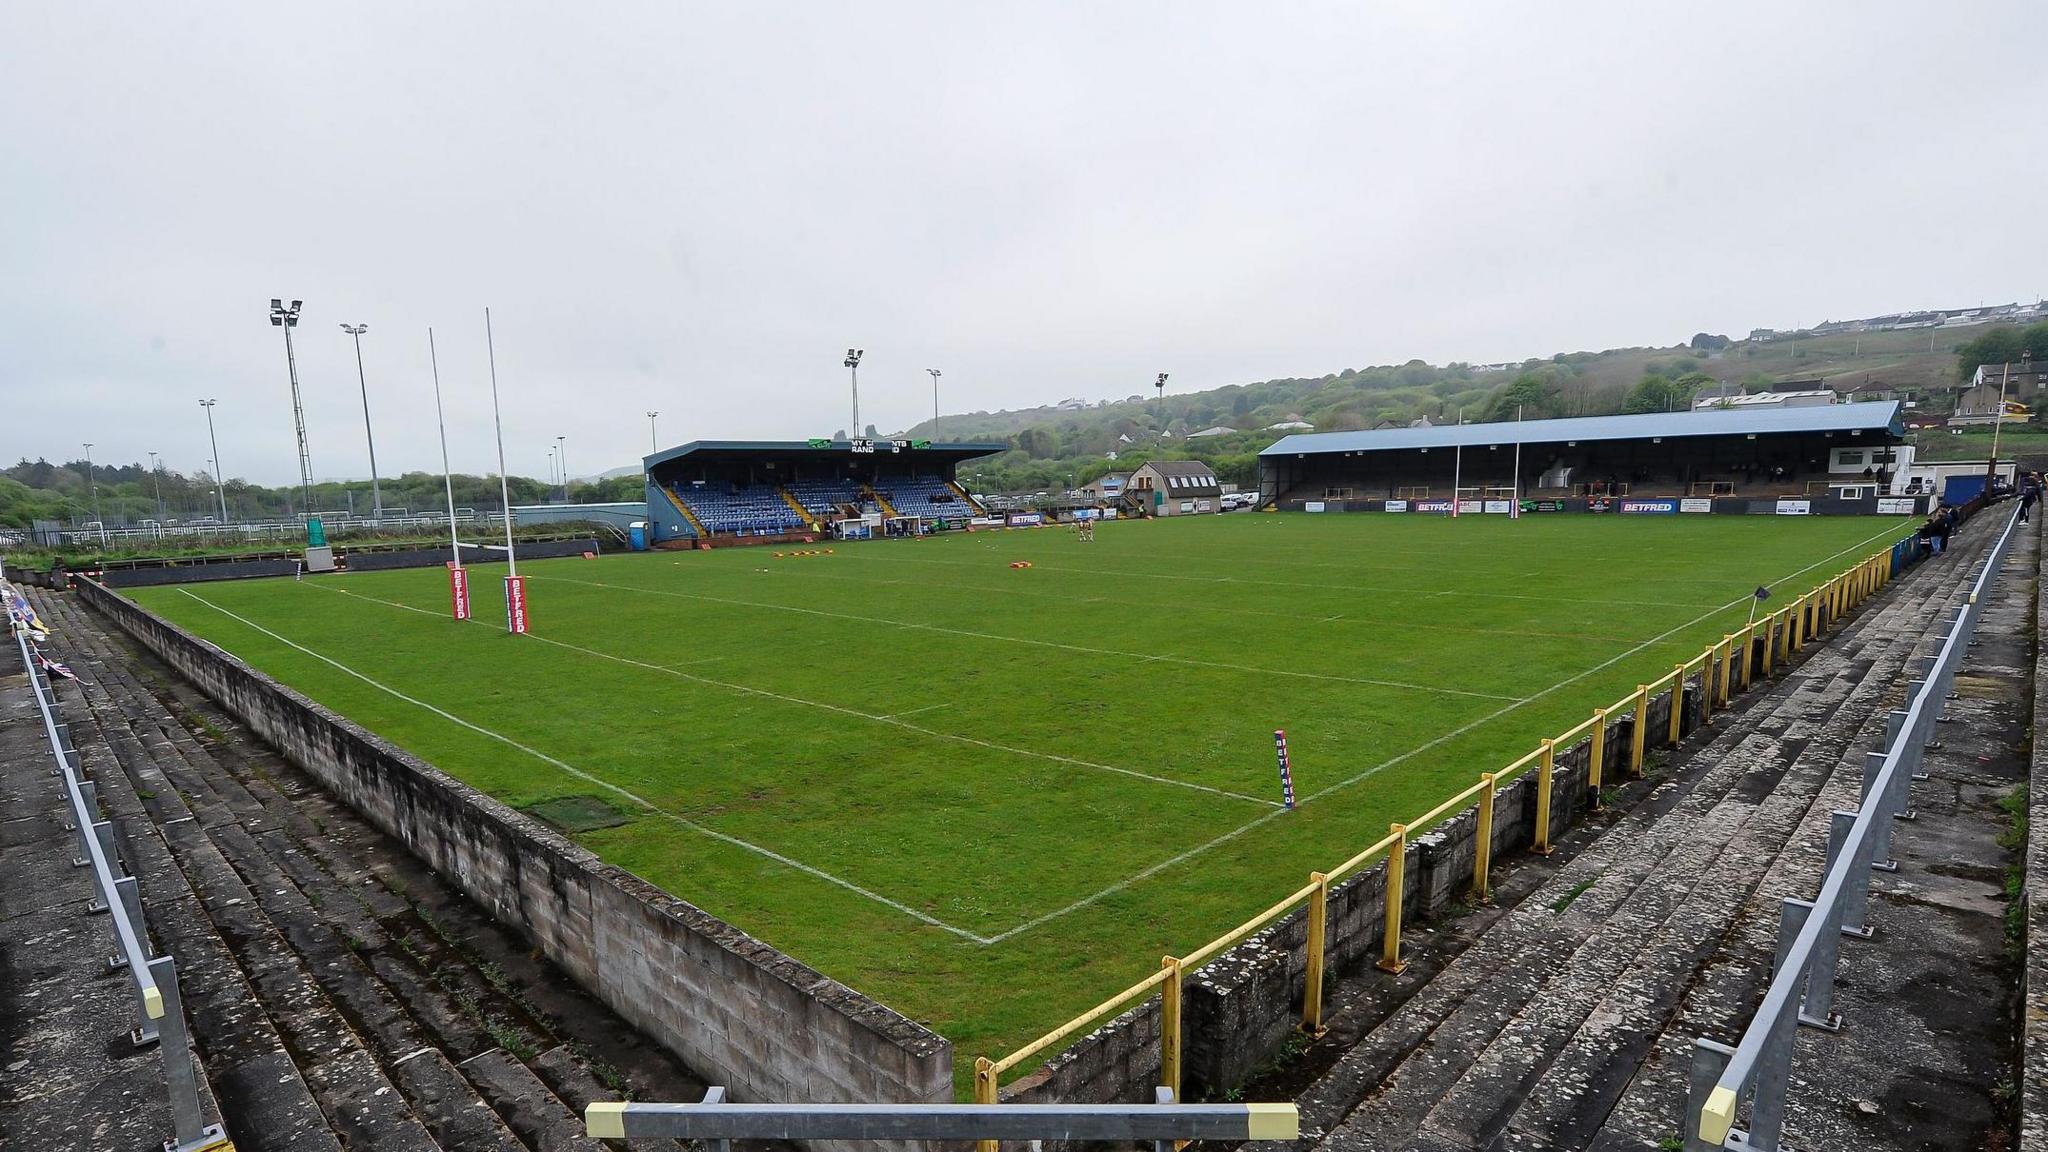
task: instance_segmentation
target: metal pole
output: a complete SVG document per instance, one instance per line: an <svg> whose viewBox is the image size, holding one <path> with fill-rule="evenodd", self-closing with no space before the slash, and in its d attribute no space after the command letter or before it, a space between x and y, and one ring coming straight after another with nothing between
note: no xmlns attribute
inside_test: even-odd
<svg viewBox="0 0 2048 1152"><path fill-rule="evenodd" d="M209 431L209 439L213 449L212 463L221 510L221 520L224 525L229 522L228 508L225 498L221 464L212 417L212 408L218 401L214 399L206 399L200 401L205 410Z"/></svg>
<svg viewBox="0 0 2048 1152"><path fill-rule="evenodd" d="M283 325L288 358L288 369L293 399L295 423L302 483L302 512L310 514L313 510L310 492L310 461L306 435L300 386L296 376L295 355L292 334L296 321L295 314Z"/></svg>
<svg viewBox="0 0 2048 1152"><path fill-rule="evenodd" d="M2004 417L2005 400L2010 372L2010 360L2002 364L2002 370L1999 400L1994 419L1994 427L1990 458L1987 474L1985 496L1989 500L1991 487L1996 477L1998 445Z"/></svg>
<svg viewBox="0 0 2048 1152"><path fill-rule="evenodd" d="M513 527L509 499L509 487L505 469L501 419L495 368L494 341L489 310L486 306L487 352L489 359L498 459L501 483L501 498L505 535L507 548L508 578L516 577L516 558L513 547Z"/></svg>
<svg viewBox="0 0 2048 1152"><path fill-rule="evenodd" d="M165 516L165 509L161 492L161 467L159 461L159 453L150 450L151 467L157 510L158 529L160 536Z"/></svg>
<svg viewBox="0 0 2048 1152"><path fill-rule="evenodd" d="M650 453L658 452L658 435L656 423L656 419L659 415L659 411L648 411L646 414L650 421Z"/></svg>
<svg viewBox="0 0 2048 1152"><path fill-rule="evenodd" d="M1459 513L1459 493L1461 482L1462 454L1462 441L1454 447L1454 476L1451 515L1454 519ZM1457 424L1461 429L1463 422L1463 411L1461 406Z"/></svg>
<svg viewBox="0 0 2048 1152"><path fill-rule="evenodd" d="M430 362L433 378L437 417L444 468L444 489L446 493L452 554L455 566L461 568L460 546L457 538L455 506L452 494L452 479L447 448L441 392L438 377L438 364L432 327L428 329L430 349Z"/></svg>
<svg viewBox="0 0 2048 1152"><path fill-rule="evenodd" d="M563 502L570 503L570 483L569 472L566 465L566 456L565 435L557 435L558 447L557 454L562 480Z"/></svg>
<svg viewBox="0 0 2048 1152"><path fill-rule="evenodd" d="M382 517L381 492L374 449L374 436L372 431L366 384L360 347L360 335L367 331L367 325L351 325L344 323L341 328L354 339L359 371L359 381L365 418L366 436L373 487L373 515L381 522Z"/></svg>
<svg viewBox="0 0 2048 1152"><path fill-rule="evenodd" d="M932 368L927 370L933 380L933 392L934 412L932 428L932 440L938 440L940 414L939 397L939 380L942 374L940 370Z"/></svg>
<svg viewBox="0 0 2048 1152"><path fill-rule="evenodd" d="M1518 438L1515 446L1514 457L1514 473L1511 489L1511 513L1519 515L1519 498L1520 464L1522 449L1519 426L1523 419L1524 406L1519 404L1517 410Z"/></svg>
<svg viewBox="0 0 2048 1152"><path fill-rule="evenodd" d="M857 367L864 350L850 347L842 364L849 368L852 392L853 423L849 433L849 439L860 439L863 433L860 421L857 374Z"/></svg>
<svg viewBox="0 0 2048 1152"><path fill-rule="evenodd" d="M87 441L84 445L89 487L95 521L99 527L102 546L107 544L107 533L98 502L92 462L90 452L93 445Z"/></svg>

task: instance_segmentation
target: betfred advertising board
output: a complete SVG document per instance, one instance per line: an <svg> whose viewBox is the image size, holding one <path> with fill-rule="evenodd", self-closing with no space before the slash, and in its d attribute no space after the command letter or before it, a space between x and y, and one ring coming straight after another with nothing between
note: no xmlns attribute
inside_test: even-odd
<svg viewBox="0 0 2048 1152"><path fill-rule="evenodd" d="M1678 510L1679 502L1674 499L1635 499L1623 498L1617 507L1622 514L1675 514Z"/></svg>
<svg viewBox="0 0 2048 1152"><path fill-rule="evenodd" d="M509 631L515 634L525 634L528 630L528 615L524 589L524 577L514 576L506 576L505 580L506 602Z"/></svg>
<svg viewBox="0 0 2048 1152"><path fill-rule="evenodd" d="M1037 526L1043 522L1043 515L1039 513L1012 513L1007 518L1007 524L1011 527Z"/></svg>
<svg viewBox="0 0 2048 1152"><path fill-rule="evenodd" d="M1453 502L1448 499L1413 500L1409 506L1412 511L1423 513L1432 513L1447 514L1453 510Z"/></svg>
<svg viewBox="0 0 2048 1152"><path fill-rule="evenodd" d="M449 569L453 618L459 621L471 619L470 597L467 570L463 568L451 565Z"/></svg>

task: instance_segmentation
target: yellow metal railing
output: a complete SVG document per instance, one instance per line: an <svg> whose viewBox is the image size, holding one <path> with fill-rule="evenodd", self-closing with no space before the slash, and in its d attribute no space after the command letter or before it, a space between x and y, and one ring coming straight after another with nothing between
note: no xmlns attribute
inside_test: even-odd
<svg viewBox="0 0 2048 1152"><path fill-rule="evenodd" d="M1406 823L1391 824L1387 835L1327 871L1310 872L1307 883L1228 932L1182 956L1162 956L1160 970L1002 1058L975 1060L974 1100L996 1104L1003 1076L1099 1021L1117 1015L1157 992L1160 997L1162 1083L1180 1097L1182 1052L1181 995L1184 976L1300 908L1307 907L1307 964L1301 1030L1320 1036L1328 949L1326 925L1328 895L1333 884L1376 860L1386 861L1381 970L1401 972L1401 926L1408 839L1472 801L1477 819L1471 898L1487 903L1494 836L1494 802L1501 788L1534 766L1536 816L1529 851L1549 854L1557 756L1584 735L1589 740L1587 784L1591 807L1598 808L1604 780L1607 734L1611 718L1626 713L1632 720L1625 771L1633 778L1643 776L1651 698L1669 688L1672 700L1660 747L1676 747L1683 733L1685 685L1697 676L1701 723L1731 703L1733 693L1789 661L1807 643L1889 582L1891 549L1886 548L1766 616L1757 618L1666 673L1552 738L1500 770L1480 774L1477 781ZM995 1141L981 1143L982 1152L995 1152Z"/></svg>

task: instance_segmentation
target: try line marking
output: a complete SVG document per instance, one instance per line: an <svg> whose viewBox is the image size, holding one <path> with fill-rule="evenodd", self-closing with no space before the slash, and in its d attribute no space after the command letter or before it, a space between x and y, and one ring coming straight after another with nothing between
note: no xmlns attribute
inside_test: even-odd
<svg viewBox="0 0 2048 1152"><path fill-rule="evenodd" d="M649 812L689 830L754 853L833 884L927 924L980 944L991 944L995 940L955 926L847 880L764 847L718 831L661 808L629 790L508 737L401 692L323 654L291 640L182 587L179 592L218 612L395 698L436 715L459 726L502 743L574 777L607 790Z"/></svg>
<svg viewBox="0 0 2048 1152"><path fill-rule="evenodd" d="M1297 803L1305 804L1345 789L1508 714L1530 702L1546 697L1664 640L1747 602L1751 596L1744 595L1702 614L1601 663L1516 702L1510 704L1345 779L1302 797ZM1144 869L1090 895L997 934L990 943L1001 942L1096 903L1164 871L1202 855L1285 814L1285 808L1263 814L1211 840ZM1790 580L1893 533L1897 530L1887 529L1778 579L1774 584Z"/></svg>
<svg viewBox="0 0 2048 1152"><path fill-rule="evenodd" d="M1512 696L1407 682L1281 669L1272 669L1168 655L1115 650L876 617L703 594L572 579L568 577L529 575L529 579L577 584L590 587L665 596L889 626L1128 659L1151 660L1261 675L1278 676L1368 685L1485 699L1516 701Z"/></svg>

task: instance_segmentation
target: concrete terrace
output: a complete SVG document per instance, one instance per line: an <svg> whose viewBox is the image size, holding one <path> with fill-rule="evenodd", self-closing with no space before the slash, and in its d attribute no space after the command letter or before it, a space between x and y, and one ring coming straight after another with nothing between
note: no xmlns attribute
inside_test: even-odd
<svg viewBox="0 0 2048 1152"><path fill-rule="evenodd" d="M189 1018L216 1114L239 1149L567 1152L604 1146L581 1135L581 1107L627 1090L662 1098L696 1099L703 1084L451 889L68 595L40 593L34 603L54 632L44 650L77 670L83 684L61 683L60 707L107 813L119 826L157 950L176 954ZM104 967L106 924L81 912L91 884L69 866L74 844L60 822L50 756L10 645L0 659L0 917L0 1148L154 1148L170 1132L159 1058L128 1044L132 996Z"/></svg>
<svg viewBox="0 0 2048 1152"><path fill-rule="evenodd" d="M1551 861L1533 862L1502 882L1502 906L1437 928L1422 949L1426 979L1406 988L1361 991L1355 980L1331 1030L1346 1046L1298 1096L1304 1132L1296 1152L1499 1149L1624 1151L1677 1147L1694 1037L1734 1043L1770 979L1781 897L1810 898L1820 882L1830 810L1855 806L1864 754L1882 741L1884 713L1905 699L1905 660L1934 650L1940 615L2006 518L2003 507L1967 526L1954 552L1902 578L1781 679L1699 734L1610 827L1582 831ZM1915 785L1918 819L1900 825L1893 842L1902 869L1878 883L1871 913L1878 937L1845 946L1838 996L1842 1033L1803 1032L1786 1138L1794 1147L1997 1148L2011 1125L2016 967L2004 933L2007 816L1998 803L2026 779L2038 536L2016 542L1961 676L1940 751L1928 754L1933 780Z"/></svg>

